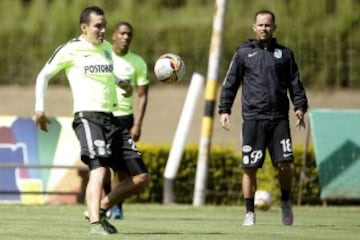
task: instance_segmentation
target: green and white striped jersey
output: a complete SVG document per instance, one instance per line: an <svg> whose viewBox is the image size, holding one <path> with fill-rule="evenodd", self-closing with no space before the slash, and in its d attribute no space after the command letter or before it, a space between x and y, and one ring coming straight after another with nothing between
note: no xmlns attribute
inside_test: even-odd
<svg viewBox="0 0 360 240"><path fill-rule="evenodd" d="M73 112L86 111L91 111L112 112L118 107L117 104L115 79L115 75L113 74L112 47L110 43L105 41L97 46L87 41L81 36L78 39L74 39L59 47L56 50L37 76L36 82L35 105L35 111L45 111L45 106L44 99L49 80L60 71L64 70L68 79L71 89L73 97Z"/></svg>

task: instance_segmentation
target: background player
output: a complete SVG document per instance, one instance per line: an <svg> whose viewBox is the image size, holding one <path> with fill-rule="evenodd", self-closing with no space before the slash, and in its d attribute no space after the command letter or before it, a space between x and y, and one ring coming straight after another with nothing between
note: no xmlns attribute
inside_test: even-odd
<svg viewBox="0 0 360 240"><path fill-rule="evenodd" d="M149 85L148 70L147 65L143 58L129 49L132 41L134 32L133 27L129 22L123 21L117 23L115 26L112 37L114 70L115 75L121 80L129 82L135 91L136 99L134 99L134 95L127 97L123 97L123 91L119 88L117 89L117 93L119 105L114 114L119 120L121 125L129 130L130 134L134 141L138 141L140 139L142 126L148 100L148 91ZM121 219L123 215L122 203L120 202L112 207L112 217L115 219ZM119 171L115 176L115 180L121 181L124 177L125 172L119 174Z"/></svg>

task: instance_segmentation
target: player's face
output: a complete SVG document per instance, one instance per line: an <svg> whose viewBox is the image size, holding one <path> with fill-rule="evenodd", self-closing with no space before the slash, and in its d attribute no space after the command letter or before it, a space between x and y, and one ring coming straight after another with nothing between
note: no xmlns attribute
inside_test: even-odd
<svg viewBox="0 0 360 240"><path fill-rule="evenodd" d="M91 13L90 15L90 19L88 24L83 23L82 25L81 23L81 29L86 40L94 44L98 44L102 43L105 38L106 26L106 21L105 16L99 15L95 13Z"/></svg>
<svg viewBox="0 0 360 240"><path fill-rule="evenodd" d="M271 39L272 37L272 35L276 28L276 26L273 21L271 14L258 14L253 25L253 29L256 34L257 39L261 41L267 41Z"/></svg>
<svg viewBox="0 0 360 240"><path fill-rule="evenodd" d="M122 25L118 27L118 28L114 33L112 37L113 43L117 49L118 48L122 50L122 51L126 51L129 49L132 39L132 33L133 35L131 28L125 25Z"/></svg>

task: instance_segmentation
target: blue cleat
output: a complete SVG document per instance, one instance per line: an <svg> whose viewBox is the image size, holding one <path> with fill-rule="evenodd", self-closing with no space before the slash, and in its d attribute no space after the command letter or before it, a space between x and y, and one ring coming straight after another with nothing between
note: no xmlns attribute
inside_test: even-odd
<svg viewBox="0 0 360 240"><path fill-rule="evenodd" d="M113 206L112 209L112 218L115 219L123 219L123 213L121 204L117 204Z"/></svg>

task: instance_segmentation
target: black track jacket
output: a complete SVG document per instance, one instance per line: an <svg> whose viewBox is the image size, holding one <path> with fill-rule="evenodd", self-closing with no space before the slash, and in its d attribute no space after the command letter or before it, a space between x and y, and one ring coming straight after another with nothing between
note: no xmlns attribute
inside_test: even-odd
<svg viewBox="0 0 360 240"><path fill-rule="evenodd" d="M296 111L300 109L306 112L308 107L308 103L306 95L300 76L297 64L296 64L293 52L289 49L277 43L274 37L267 49L262 48L257 40L252 39L248 40L237 49L230 64L228 71L222 86L219 105L219 113L227 113L231 114L231 109L239 87L242 85L242 115L244 120L273 119L288 119L289 105L288 93Z"/></svg>

